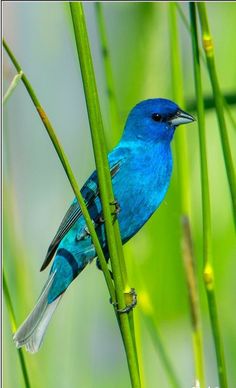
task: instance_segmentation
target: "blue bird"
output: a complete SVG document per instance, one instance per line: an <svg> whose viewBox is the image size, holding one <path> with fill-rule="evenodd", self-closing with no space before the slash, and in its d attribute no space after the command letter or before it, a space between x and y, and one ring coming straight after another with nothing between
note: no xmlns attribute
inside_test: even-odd
<svg viewBox="0 0 236 388"><path fill-rule="evenodd" d="M169 185L172 171L172 157L170 144L177 126L181 124L193 122L194 118L189 114L180 109L175 103L169 100L160 98L145 100L136 105L129 114L122 137L119 143L108 155L114 193L121 210L117 215L119 222L122 240L123 244L139 231L163 201ZM96 252L78 203L75 199L66 214L49 248L41 270L45 269L55 254L49 277L33 310L17 331L13 338L18 348L24 346L28 351L33 353L39 350L44 334L51 318L61 298L69 285L85 267L89 263L96 257ZM86 182L82 189L82 194L96 229L102 247L107 261L109 257L106 239L96 170Z"/></svg>

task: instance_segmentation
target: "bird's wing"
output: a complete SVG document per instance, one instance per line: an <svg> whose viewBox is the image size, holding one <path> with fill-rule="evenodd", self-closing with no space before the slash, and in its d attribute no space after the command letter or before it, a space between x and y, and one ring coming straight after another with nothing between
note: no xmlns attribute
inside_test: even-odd
<svg viewBox="0 0 236 388"><path fill-rule="evenodd" d="M64 237L79 218L82 214L80 206L76 198L75 199L72 204L66 213L59 227L57 232L50 245L45 259L41 268L40 271L43 271L48 265L52 259L59 244ZM97 174L95 170L94 172L87 181L83 187L81 191L83 197L85 201L87 208L89 208L97 197L99 193L99 189L97 179ZM121 161L117 161L119 162L114 163L110 168L111 177L113 178L120 169Z"/></svg>

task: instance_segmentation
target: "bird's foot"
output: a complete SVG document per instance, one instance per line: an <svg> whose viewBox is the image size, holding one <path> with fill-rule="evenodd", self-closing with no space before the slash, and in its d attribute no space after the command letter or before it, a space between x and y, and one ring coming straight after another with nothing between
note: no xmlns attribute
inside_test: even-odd
<svg viewBox="0 0 236 388"><path fill-rule="evenodd" d="M102 271L102 268L99 260L98 257L96 261L96 265L98 269L98 270ZM114 280L113 274L111 270L109 268L108 270L109 272L112 280ZM110 298L110 302L112 303L111 300Z"/></svg>
<svg viewBox="0 0 236 388"><path fill-rule="evenodd" d="M115 200L109 203L110 205L115 207L114 211L110 213L112 214L111 215L115 217L116 220L116 218L119 213L121 209L119 204L117 200ZM105 221L103 217L103 216L102 212L97 219L96 222L99 225L104 224Z"/></svg>
<svg viewBox="0 0 236 388"><path fill-rule="evenodd" d="M115 207L114 211L111 213L112 215L116 216L120 213L121 209L121 208L118 201L115 199L114 201L110 202L110 205Z"/></svg>
<svg viewBox="0 0 236 388"><path fill-rule="evenodd" d="M112 303L110 299L110 302L115 306L117 314L129 313L137 304L137 294L134 288L131 288L129 292L124 293L126 302L127 302L126 307L122 309L118 309L117 306L118 305L117 302L113 303Z"/></svg>

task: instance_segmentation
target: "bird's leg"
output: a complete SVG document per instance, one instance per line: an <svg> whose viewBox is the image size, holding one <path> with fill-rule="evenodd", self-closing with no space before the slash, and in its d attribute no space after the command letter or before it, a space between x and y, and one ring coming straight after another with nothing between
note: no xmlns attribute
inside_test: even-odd
<svg viewBox="0 0 236 388"><path fill-rule="evenodd" d="M121 210L121 208L117 200L115 199L114 201L110 202L110 205L115 207L114 211L110 214L117 216L120 212Z"/></svg>
<svg viewBox="0 0 236 388"><path fill-rule="evenodd" d="M99 260L98 257L96 261L96 265L98 269L98 270L102 271L102 268ZM112 271L108 269L111 277L112 279L113 280L114 280Z"/></svg>
<svg viewBox="0 0 236 388"><path fill-rule="evenodd" d="M125 293L125 297L126 301L131 302L127 304L125 308L121 309L117 309L117 302L113 303L112 303L115 307L116 308L116 312L120 314L127 313L129 313L137 304L137 294L134 288L130 288L132 289L130 291Z"/></svg>
<svg viewBox="0 0 236 388"><path fill-rule="evenodd" d="M119 213L121 209L119 204L117 200L115 200L109 203L111 206L115 206L115 208L113 212L111 212L111 215L116 217ZM101 214L98 218L96 222L98 224L103 224L105 221L103 217L102 212Z"/></svg>

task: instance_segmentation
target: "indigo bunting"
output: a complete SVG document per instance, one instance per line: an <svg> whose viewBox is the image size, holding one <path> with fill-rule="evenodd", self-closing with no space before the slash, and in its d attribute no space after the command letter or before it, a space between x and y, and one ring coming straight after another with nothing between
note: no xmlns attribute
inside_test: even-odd
<svg viewBox="0 0 236 388"><path fill-rule="evenodd" d="M127 119L122 137L117 146L109 153L108 157L113 186L114 196L119 204L121 210L117 215L119 221L121 236L123 244L139 231L159 206L163 200L168 188L172 171L172 157L170 144L177 126L181 124L193 122L194 118L189 114L180 109L175 103L169 100L159 98L142 101L132 109ZM33 353L39 350L45 331L56 308L65 291L70 284L78 275L96 256L96 252L79 205L76 198L66 214L49 248L41 270L45 268L55 255L48 279L33 310L17 331L13 338L18 348L25 345L28 351ZM82 194L96 229L102 247L107 261L109 257L107 245L96 171L94 171L82 188Z"/></svg>

